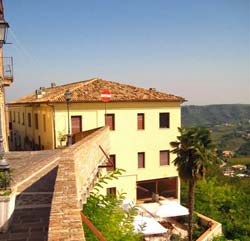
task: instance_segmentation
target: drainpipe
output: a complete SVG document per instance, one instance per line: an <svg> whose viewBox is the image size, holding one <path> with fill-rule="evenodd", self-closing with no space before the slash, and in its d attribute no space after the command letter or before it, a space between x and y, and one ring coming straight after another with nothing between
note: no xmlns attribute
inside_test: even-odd
<svg viewBox="0 0 250 241"><path fill-rule="evenodd" d="M31 120L32 134L32 150L36 149L34 148L35 146L35 135L34 122L35 124L34 117L34 107L32 104L31 113Z"/></svg>
<svg viewBox="0 0 250 241"><path fill-rule="evenodd" d="M51 107L52 111L53 120L52 124L53 134L53 149L56 149L56 135L55 120L55 106L47 103L46 102L47 106Z"/></svg>
<svg viewBox="0 0 250 241"><path fill-rule="evenodd" d="M23 119L25 128L24 143L24 150L26 150L26 144L25 140L27 135L27 129L28 121L26 107L27 107L25 104L24 110L25 116L24 117L24 121Z"/></svg>

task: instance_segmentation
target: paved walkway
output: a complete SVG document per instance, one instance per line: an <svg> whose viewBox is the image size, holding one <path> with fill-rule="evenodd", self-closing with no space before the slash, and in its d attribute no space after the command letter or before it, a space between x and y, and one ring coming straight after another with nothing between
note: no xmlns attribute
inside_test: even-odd
<svg viewBox="0 0 250 241"><path fill-rule="evenodd" d="M10 163L13 170L13 185L18 186L17 190L18 194L16 198L16 203L10 227L7 233L0 233L0 241L47 241L48 237L48 230L50 211L56 175L57 175L57 167L53 167L47 174L38 175L40 169L49 164L56 158L52 158L59 152L56 150L54 151L24 152L11 152L6 155ZM28 179L33 173L34 179L28 180ZM27 180L21 186L19 185L23 180Z"/></svg>
<svg viewBox="0 0 250 241"><path fill-rule="evenodd" d="M0 234L0 240L3 241L45 241L47 240L48 232L48 225L49 221L50 207L38 207L34 208L31 208L15 209L13 217L13 220L10 228L6 234Z"/></svg>
<svg viewBox="0 0 250 241"><path fill-rule="evenodd" d="M12 152L6 153L6 157L10 165L13 172L12 175L12 186L19 184L28 178L40 171L44 168L52 163L54 158L52 157L56 157L62 150L58 149L54 150L36 151L26 151Z"/></svg>

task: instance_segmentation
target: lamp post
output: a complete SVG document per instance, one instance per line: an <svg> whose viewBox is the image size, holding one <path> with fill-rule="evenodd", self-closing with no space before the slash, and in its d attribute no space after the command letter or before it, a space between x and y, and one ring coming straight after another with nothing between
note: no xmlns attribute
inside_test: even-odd
<svg viewBox="0 0 250 241"><path fill-rule="evenodd" d="M3 141L4 143L3 136L3 132L2 119L5 118L4 111L4 102L0 104L0 152L0 173L3 177L2 179L3 183L0 183L0 188L4 188L6 189L10 184L9 176L10 166L5 156ZM2 51L3 44L5 44L6 35L7 29L9 26L8 21L7 23L4 19L4 14L2 0L0 0L0 51ZM3 76L0 76L0 90L2 96L3 94ZM1 69L4 66L0 66Z"/></svg>
<svg viewBox="0 0 250 241"><path fill-rule="evenodd" d="M4 19L0 19L0 48L2 48L3 44L5 44L7 28L9 27L8 21L7 23Z"/></svg>
<svg viewBox="0 0 250 241"><path fill-rule="evenodd" d="M7 29L9 28L9 26L8 22L5 21L4 16L4 12L2 0L0 0L0 48L2 48L3 44L7 43L5 42Z"/></svg>
<svg viewBox="0 0 250 241"><path fill-rule="evenodd" d="M67 89L64 94L64 95L67 105L68 121L68 127L67 142L67 146L73 145L72 144L72 137L70 131L70 120L69 109L69 105L71 98L71 93L69 89Z"/></svg>

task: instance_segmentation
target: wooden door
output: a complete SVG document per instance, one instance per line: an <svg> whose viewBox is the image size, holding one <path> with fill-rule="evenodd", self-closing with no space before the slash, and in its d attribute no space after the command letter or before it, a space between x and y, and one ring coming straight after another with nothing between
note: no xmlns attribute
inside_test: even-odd
<svg viewBox="0 0 250 241"><path fill-rule="evenodd" d="M71 116L71 134L75 134L82 131L82 117L80 116Z"/></svg>

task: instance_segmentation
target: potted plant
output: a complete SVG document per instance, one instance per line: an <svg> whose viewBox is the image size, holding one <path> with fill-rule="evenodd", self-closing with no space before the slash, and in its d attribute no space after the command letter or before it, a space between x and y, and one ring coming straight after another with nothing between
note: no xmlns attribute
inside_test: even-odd
<svg viewBox="0 0 250 241"><path fill-rule="evenodd" d="M67 140L66 135L64 132L60 131L58 131L58 139L60 143L61 146L65 146L66 144L66 138Z"/></svg>
<svg viewBox="0 0 250 241"><path fill-rule="evenodd" d="M0 153L0 232L6 232L8 229L11 219L15 206L15 194L11 189L10 185L11 179L11 170L9 165L7 161L4 156Z"/></svg>

